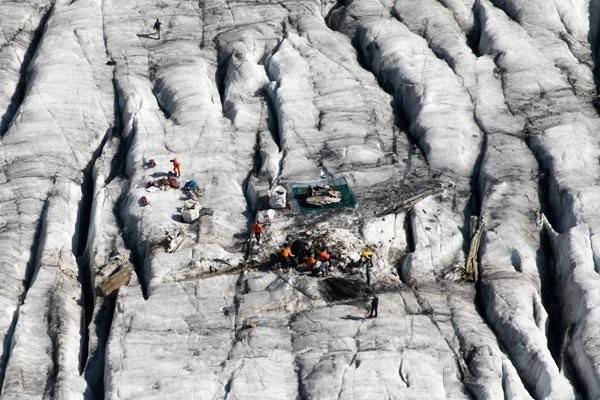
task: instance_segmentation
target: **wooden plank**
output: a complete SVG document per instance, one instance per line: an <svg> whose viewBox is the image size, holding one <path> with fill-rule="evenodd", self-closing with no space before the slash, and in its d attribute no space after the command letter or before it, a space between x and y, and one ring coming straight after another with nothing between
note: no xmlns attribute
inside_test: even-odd
<svg viewBox="0 0 600 400"><path fill-rule="evenodd" d="M473 219L473 216L471 219L471 232L475 232L472 235L465 267L464 279L470 281L477 282L478 278L478 255L482 233L483 233L483 224L477 225L477 218ZM478 227L474 230L474 226Z"/></svg>
<svg viewBox="0 0 600 400"><path fill-rule="evenodd" d="M128 283L132 275L132 271L131 267L123 267L122 269L98 285L98 288L105 297L109 296L123 285Z"/></svg>
<svg viewBox="0 0 600 400"><path fill-rule="evenodd" d="M433 189L429 189L410 197L401 200L391 207L378 214L378 216L382 216L387 214L394 213L401 209L407 209L413 206L420 201L430 196L438 194L443 192L444 188L437 188Z"/></svg>

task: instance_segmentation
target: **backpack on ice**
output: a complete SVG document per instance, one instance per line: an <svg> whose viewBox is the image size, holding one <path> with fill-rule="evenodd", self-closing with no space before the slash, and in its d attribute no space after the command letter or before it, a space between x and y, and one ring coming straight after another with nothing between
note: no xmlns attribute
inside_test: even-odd
<svg viewBox="0 0 600 400"><path fill-rule="evenodd" d="M193 180L186 182L186 184L184 186L184 190L192 190L197 188L198 186L197 182Z"/></svg>

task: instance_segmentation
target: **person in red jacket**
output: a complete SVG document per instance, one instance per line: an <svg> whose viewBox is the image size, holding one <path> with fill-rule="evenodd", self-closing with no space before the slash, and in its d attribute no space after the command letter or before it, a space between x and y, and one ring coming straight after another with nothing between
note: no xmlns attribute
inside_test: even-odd
<svg viewBox="0 0 600 400"><path fill-rule="evenodd" d="M318 275L323 276L327 276L331 267L330 259L331 257L329 253L325 250L321 250L318 257L320 264L319 268Z"/></svg>
<svg viewBox="0 0 600 400"><path fill-rule="evenodd" d="M330 255L326 250L321 250L319 254L319 261L323 262L325 261L329 261L331 256Z"/></svg>
<svg viewBox="0 0 600 400"><path fill-rule="evenodd" d="M260 222L257 222L253 225L252 230L253 234L254 232L255 238L257 243L261 243L260 242L261 237L264 232L263 226Z"/></svg>
<svg viewBox="0 0 600 400"><path fill-rule="evenodd" d="M173 166L173 171L176 176L179 177L181 176L181 167L180 163L177 159L176 157L169 161L172 162Z"/></svg>

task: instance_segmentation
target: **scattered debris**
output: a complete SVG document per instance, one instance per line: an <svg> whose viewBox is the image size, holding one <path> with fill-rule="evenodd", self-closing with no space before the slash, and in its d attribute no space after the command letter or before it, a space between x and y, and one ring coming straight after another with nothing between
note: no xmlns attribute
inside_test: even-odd
<svg viewBox="0 0 600 400"><path fill-rule="evenodd" d="M444 187L440 186L435 188L425 190L417 194L401 200L396 203L392 206L379 213L378 216L382 216L388 214L394 213L401 209L408 209L427 197L438 194L443 192Z"/></svg>
<svg viewBox="0 0 600 400"><path fill-rule="evenodd" d="M119 256L112 257L108 263L100 269L103 271L107 271L104 280L97 286L103 296L110 296L122 286L128 284L133 272L133 267L128 258L122 255L117 255Z"/></svg>
<svg viewBox="0 0 600 400"><path fill-rule="evenodd" d="M248 329L255 328L259 325L259 321L257 320L252 320L250 321L243 321L241 330L242 329Z"/></svg>
<svg viewBox="0 0 600 400"><path fill-rule="evenodd" d="M129 262L129 257L123 254L119 254L110 258L107 263L97 270L97 274L99 279L104 280L108 279L108 277L118 271L122 267L127 265L131 265L130 260Z"/></svg>
<svg viewBox="0 0 600 400"><path fill-rule="evenodd" d="M58 268L63 274L72 279L78 279L78 277L76 273L68 268L61 264L59 264Z"/></svg>
<svg viewBox="0 0 600 400"><path fill-rule="evenodd" d="M336 301L360 298L366 289L364 281L360 279L333 277L329 277L320 281L320 288L323 295L331 301Z"/></svg>
<svg viewBox="0 0 600 400"><path fill-rule="evenodd" d="M166 252L171 253L176 252L187 238L183 229L179 228L172 232L165 230L165 235L163 239L157 243L162 246Z"/></svg>
<svg viewBox="0 0 600 400"><path fill-rule="evenodd" d="M256 255L260 253L261 248L259 244L255 242L251 243L249 242L247 247L246 260L252 255Z"/></svg>
<svg viewBox="0 0 600 400"><path fill-rule="evenodd" d="M477 282L478 278L478 255L483 228L483 224L479 223L478 216L472 216L470 220L470 224L471 238L470 245L465 267L464 274L464 279L474 282Z"/></svg>
<svg viewBox="0 0 600 400"><path fill-rule="evenodd" d="M175 253L182 245L186 240L187 236L186 235L182 235L179 239L179 237L177 238L178 240L170 242L174 245L171 249L166 250L170 253Z"/></svg>
<svg viewBox="0 0 600 400"><path fill-rule="evenodd" d="M184 192L184 193L188 199L195 200L196 200L203 195L203 190L200 188L194 188L196 189L189 190Z"/></svg>
<svg viewBox="0 0 600 400"><path fill-rule="evenodd" d="M101 283L98 287L104 297L108 297L112 294L122 286L129 283L129 281L132 275L132 268L125 268L110 277L105 281Z"/></svg>

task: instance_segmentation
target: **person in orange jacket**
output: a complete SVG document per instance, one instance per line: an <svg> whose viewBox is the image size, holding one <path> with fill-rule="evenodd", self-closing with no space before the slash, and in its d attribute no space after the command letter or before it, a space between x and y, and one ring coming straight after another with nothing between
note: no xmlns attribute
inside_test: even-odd
<svg viewBox="0 0 600 400"><path fill-rule="evenodd" d="M176 157L169 161L172 162L173 166L173 171L176 176L179 177L181 176L181 167L180 163L177 159Z"/></svg>
<svg viewBox="0 0 600 400"><path fill-rule="evenodd" d="M317 262L317 261L312 255L308 255L310 256L305 257L304 262L305 260L306 267L308 270L312 272L314 267Z"/></svg>
<svg viewBox="0 0 600 400"><path fill-rule="evenodd" d="M291 246L290 248L289 244L285 243L281 251L281 257L284 267L289 268L291 264L292 258L292 257L296 257L292 253Z"/></svg>
<svg viewBox="0 0 600 400"><path fill-rule="evenodd" d="M261 243L260 242L261 237L264 232L263 226L260 222L257 222L253 225L252 230L253 234L254 232L255 238L257 243Z"/></svg>

